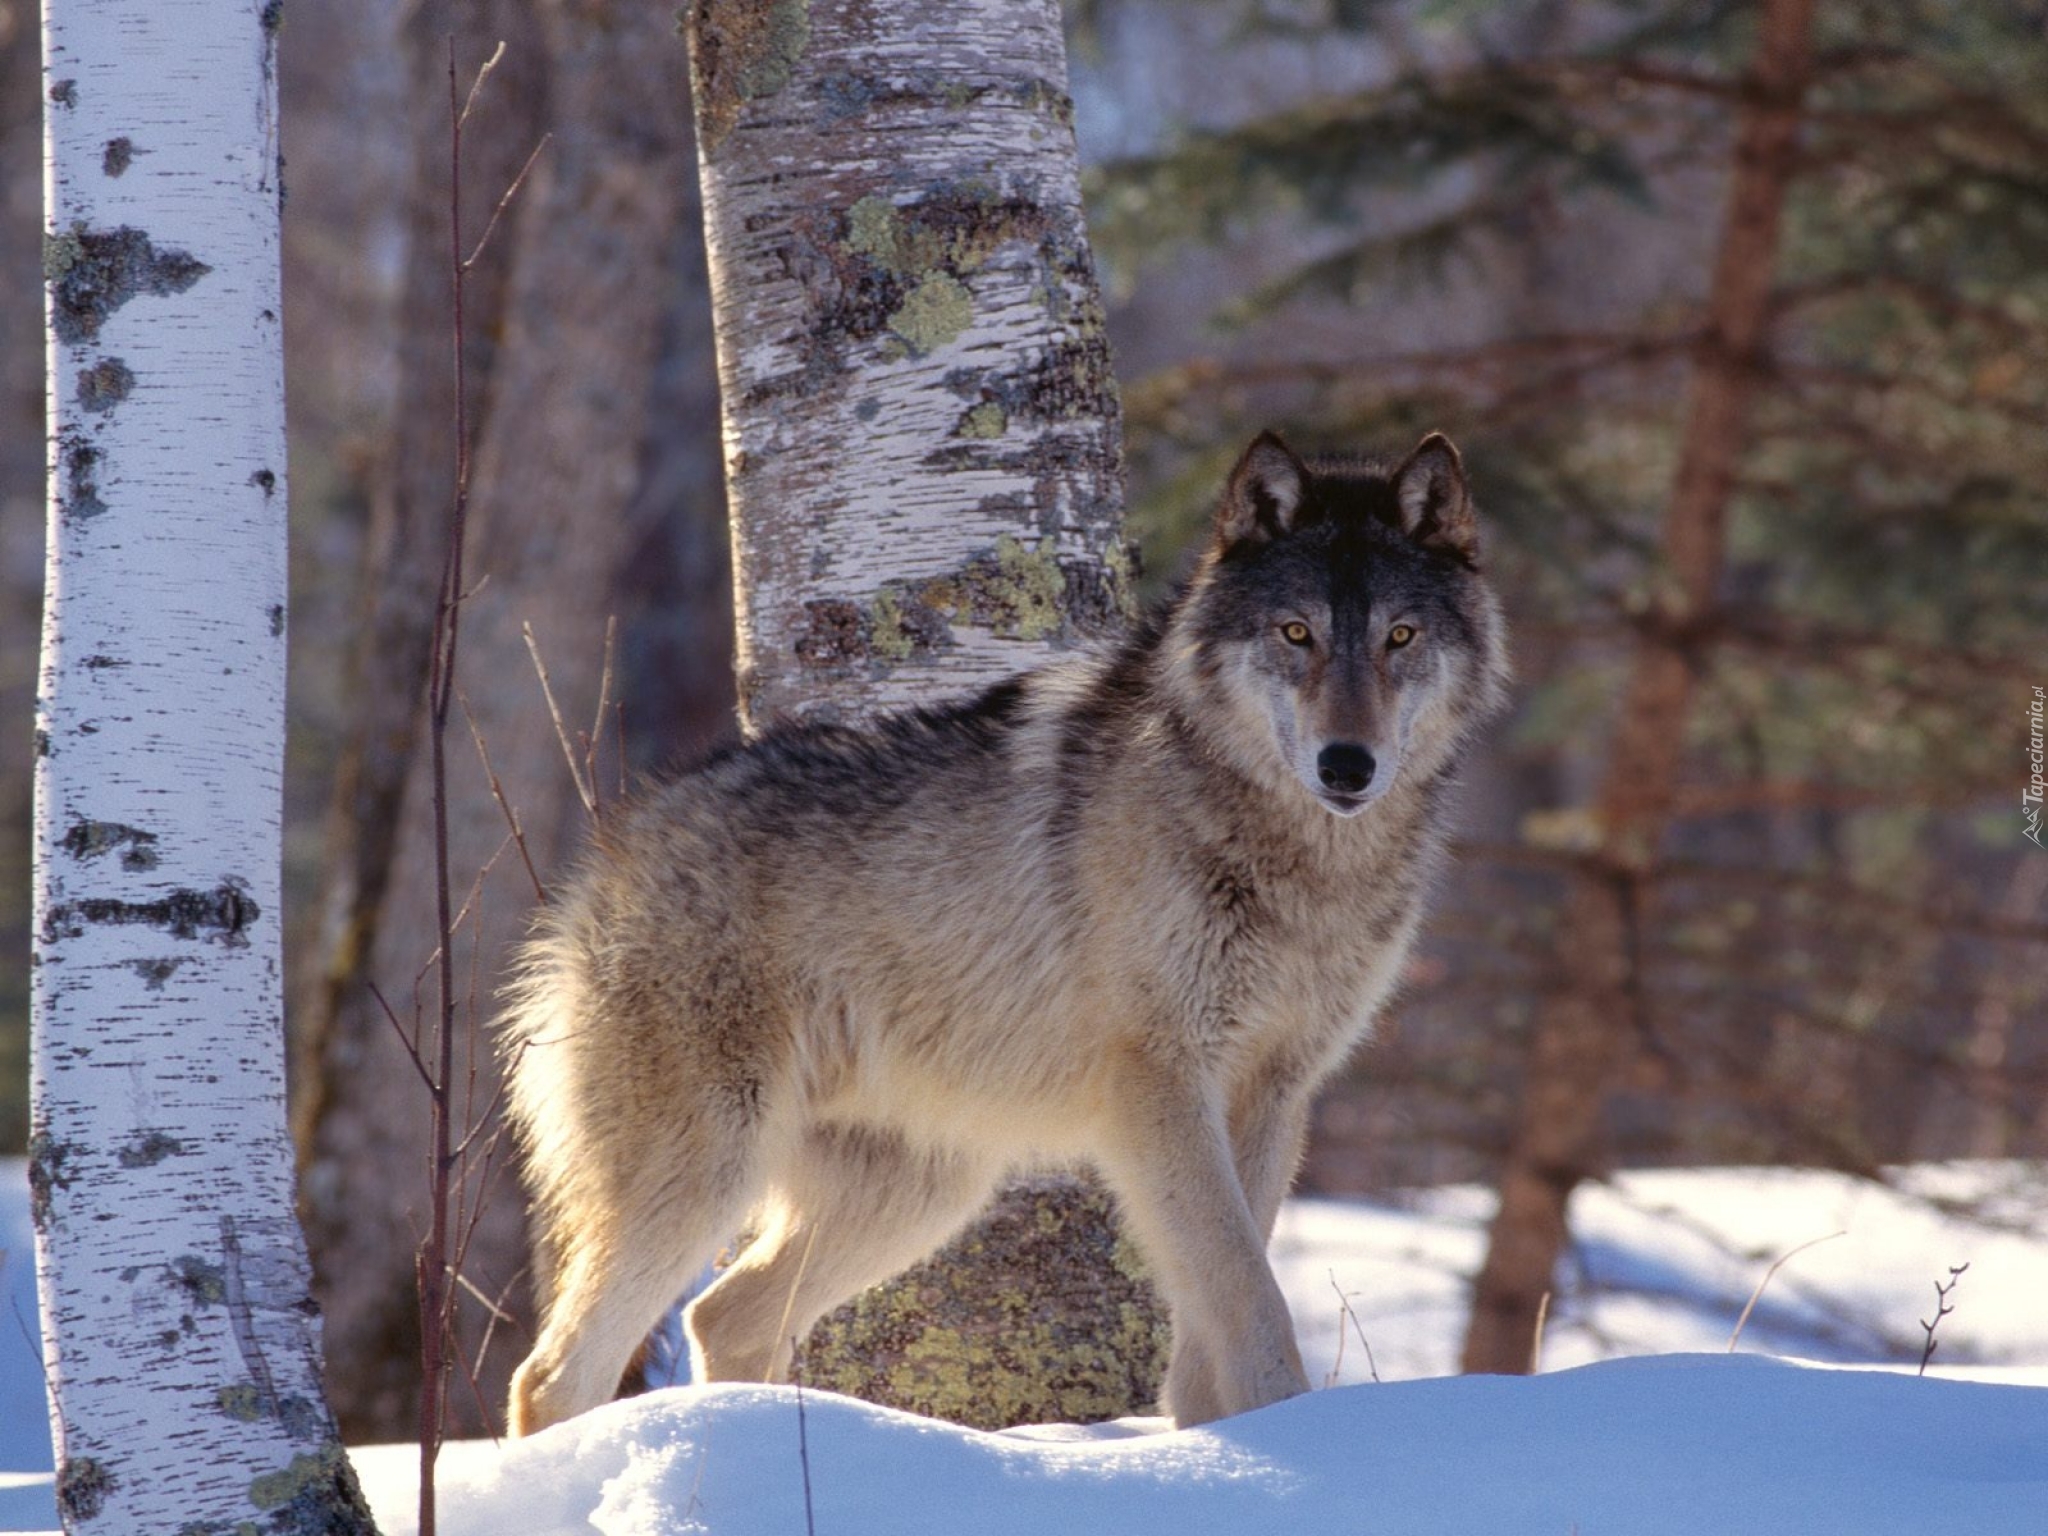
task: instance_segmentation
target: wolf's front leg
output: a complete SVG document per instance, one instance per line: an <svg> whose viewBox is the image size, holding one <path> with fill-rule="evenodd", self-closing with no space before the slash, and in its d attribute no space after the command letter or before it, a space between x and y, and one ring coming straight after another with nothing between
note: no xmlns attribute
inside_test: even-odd
<svg viewBox="0 0 2048 1536"><path fill-rule="evenodd" d="M1287 1308L1265 1257L1263 1233L1240 1182L1218 1096L1197 1064L1146 1052L1134 1055L1113 1078L1102 1148L1104 1170L1169 1302L1177 1343L1167 1385L1168 1407L1181 1427L1256 1409L1308 1389Z"/></svg>

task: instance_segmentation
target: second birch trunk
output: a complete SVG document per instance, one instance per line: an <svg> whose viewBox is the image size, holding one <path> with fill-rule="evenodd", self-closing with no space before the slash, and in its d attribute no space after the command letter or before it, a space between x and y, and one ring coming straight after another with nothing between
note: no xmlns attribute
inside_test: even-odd
<svg viewBox="0 0 2048 1536"><path fill-rule="evenodd" d="M736 571L740 708L751 731L782 715L844 720L973 690L1121 625L1128 601L1119 408L1081 207L1059 6L1052 0L974 0L937 10L911 1L700 0L687 11L718 350ZM1007 1195L992 1219L918 1272L914 1288L844 1310L821 1325L805 1352L806 1380L970 1422L1105 1418L1146 1408L1156 1390L1162 1343L1148 1287L1124 1264L1102 1198L1065 1184ZM1047 1296L1063 1315L1020 1325Z"/></svg>

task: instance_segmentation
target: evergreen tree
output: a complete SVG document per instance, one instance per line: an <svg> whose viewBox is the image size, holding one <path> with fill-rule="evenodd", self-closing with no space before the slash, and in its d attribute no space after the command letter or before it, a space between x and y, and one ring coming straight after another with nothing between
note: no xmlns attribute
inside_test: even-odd
<svg viewBox="0 0 2048 1536"><path fill-rule="evenodd" d="M1105 170L1095 191L1100 234L1125 267L1173 240L1258 241L1309 252L1224 308L1234 361L1198 361L1136 384L1129 397L1134 458L1165 491L1138 506L1135 521L1171 531L1186 478L1252 417L1284 416L1336 444L1369 445L1443 425L1467 444L1488 514L1505 526L1528 700L1503 753L1520 787L1511 836L1478 843L1449 916L1459 1024L1436 1067L1489 1109L1509 1188L1467 1364L1522 1369L1572 1187L1622 1157L1807 1159L1869 1172L1902 1157L2042 1148L2044 863L2021 838L2025 714L2048 610L2048 451L2040 436L2048 383L2027 363L2048 324L2048 278L2036 259L2048 214L2048 50L2037 7L1822 0L1816 5L1642 3L1548 9L1539 35L1521 7L1461 4L1410 36L1392 7L1333 5L1305 41L1366 28L1396 62L1370 87L1292 104ZM1341 345L1395 328L1419 292L1467 297L1488 333L1455 346ZM1502 1025L1522 1041L1518 1065L1472 1061ZM1496 1285L1509 1226L1527 1237L1514 1286Z"/></svg>

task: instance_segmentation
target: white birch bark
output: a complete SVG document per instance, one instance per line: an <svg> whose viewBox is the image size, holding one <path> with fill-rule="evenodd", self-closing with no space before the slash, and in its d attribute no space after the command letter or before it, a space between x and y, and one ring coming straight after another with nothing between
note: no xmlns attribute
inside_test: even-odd
<svg viewBox="0 0 2048 1536"><path fill-rule="evenodd" d="M751 726L781 712L858 714L980 687L1118 622L1125 599L1120 420L1101 308L1083 226L1059 6L1052 0L960 0L956 3L701 0L688 12L734 536L741 708Z"/></svg>
<svg viewBox="0 0 2048 1536"><path fill-rule="evenodd" d="M50 467L49 567L38 732L32 1190L61 1516L69 1532L371 1531L321 1393L318 1329L293 1202L292 1154L285 1130L280 925L286 515L279 269L280 170L274 68L278 7L248 0L45 0Z"/></svg>
<svg viewBox="0 0 2048 1536"><path fill-rule="evenodd" d="M1119 407L1083 220L1058 0L697 0L687 9L735 557L739 704L750 731L781 715L845 719L970 691L1120 626L1128 601ZM1061 1182L1011 1190L994 1213L877 1304L841 1309L806 1344L804 1368L811 1382L969 1423L1102 1419L1150 1407L1164 1356L1149 1287L1123 1263L1104 1200Z"/></svg>

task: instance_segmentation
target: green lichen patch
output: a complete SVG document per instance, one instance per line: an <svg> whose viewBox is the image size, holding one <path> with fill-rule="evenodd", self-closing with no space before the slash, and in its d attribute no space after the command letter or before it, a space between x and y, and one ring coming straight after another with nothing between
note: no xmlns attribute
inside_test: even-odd
<svg viewBox="0 0 2048 1536"><path fill-rule="evenodd" d="M70 1530L100 1515L118 1480L102 1462L89 1457L66 1458L57 1470L55 1480L55 1501L66 1529Z"/></svg>
<svg viewBox="0 0 2048 1536"><path fill-rule="evenodd" d="M186 291L212 269L183 250L157 248L145 232L127 225L110 230L94 230L81 223L62 233L45 234L44 273L52 293L52 326L60 342L71 345L95 341L108 315L140 294L164 296Z"/></svg>
<svg viewBox="0 0 2048 1536"><path fill-rule="evenodd" d="M60 848L75 859L89 861L117 850L122 850L121 864L124 868L135 873L155 869L160 863L157 835L138 828L117 823L80 819L74 822L59 843Z"/></svg>
<svg viewBox="0 0 2048 1536"><path fill-rule="evenodd" d="M799 662L816 669L898 665L954 644L953 626L963 624L984 628L1003 638L1033 641L1113 628L1122 616L1112 591L1121 592L1121 580L1094 561L1062 565L1050 536L1031 543L1005 533L993 549L947 574L884 586L865 602L836 598L806 602L806 627L794 645ZM1097 611L1108 606L1108 621Z"/></svg>
<svg viewBox="0 0 2048 1536"><path fill-rule="evenodd" d="M1050 117L1061 126L1071 131L1074 125L1074 105L1070 95L1052 82L1040 77L1032 77L1014 83L1010 93L1013 100L1028 111L1042 113Z"/></svg>
<svg viewBox="0 0 2048 1536"><path fill-rule="evenodd" d="M186 1150L184 1144L176 1138L158 1130L148 1130L117 1151L117 1160L123 1168L136 1169L155 1165Z"/></svg>
<svg viewBox="0 0 2048 1536"><path fill-rule="evenodd" d="M1001 404L993 400L987 400L967 409L954 429L954 436L971 439L990 440L1002 437L1008 426L1007 413Z"/></svg>
<svg viewBox="0 0 2048 1536"><path fill-rule="evenodd" d="M980 269L996 251L1018 242L1059 246L1066 244L1063 221L1049 208L1029 198L1004 195L988 183L968 181L941 186L914 200L900 204L874 193L862 198L848 211L847 247L901 280L914 283L936 270L967 277Z"/></svg>
<svg viewBox="0 0 2048 1536"><path fill-rule="evenodd" d="M253 1423L263 1418L265 1413L265 1397L260 1387L253 1382L236 1382L220 1388L216 1395L217 1404L224 1414L239 1421Z"/></svg>
<svg viewBox="0 0 2048 1536"><path fill-rule="evenodd" d="M92 413L106 413L130 395L136 382L134 374L119 357L105 357L77 374L77 397L82 409Z"/></svg>
<svg viewBox="0 0 2048 1536"><path fill-rule="evenodd" d="M1058 633L1062 624L1062 602L1066 585L1050 537L1031 548L1008 534L998 539L991 569L985 566L979 574L978 593L990 610L990 628L998 635L1033 641Z"/></svg>
<svg viewBox="0 0 2048 1536"><path fill-rule="evenodd" d="M973 322L973 303L971 294L959 280L946 272L934 272L927 276L906 294L901 304L888 316L887 327L903 341L913 356L923 356L952 341L962 334Z"/></svg>
<svg viewBox="0 0 2048 1536"><path fill-rule="evenodd" d="M680 17L688 40L699 135L706 154L715 153L736 123L744 103L774 95L788 86L810 42L809 0L696 0Z"/></svg>
<svg viewBox="0 0 2048 1536"><path fill-rule="evenodd" d="M226 1297L226 1277L222 1268L196 1255L183 1255L168 1265L169 1278L201 1307L220 1304Z"/></svg>
<svg viewBox="0 0 2048 1536"><path fill-rule="evenodd" d="M278 1536L375 1536L375 1526L357 1480L339 1443L331 1440L316 1451L295 1455L287 1467L254 1478L247 1492L251 1503L269 1516L265 1528Z"/></svg>

